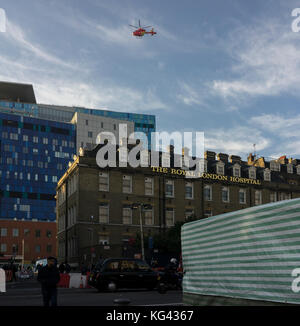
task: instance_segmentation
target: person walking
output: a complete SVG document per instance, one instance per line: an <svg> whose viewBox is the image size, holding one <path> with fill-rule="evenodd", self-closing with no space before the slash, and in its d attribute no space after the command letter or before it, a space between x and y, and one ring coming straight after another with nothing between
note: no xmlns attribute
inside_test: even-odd
<svg viewBox="0 0 300 326"><path fill-rule="evenodd" d="M37 279L41 284L41 288L43 297L43 300L44 306L49 306L50 301L51 302L51 306L57 306L57 285L60 280L60 276L59 271L56 265L56 260L55 258L51 256L47 258L47 265L41 268L39 271Z"/></svg>

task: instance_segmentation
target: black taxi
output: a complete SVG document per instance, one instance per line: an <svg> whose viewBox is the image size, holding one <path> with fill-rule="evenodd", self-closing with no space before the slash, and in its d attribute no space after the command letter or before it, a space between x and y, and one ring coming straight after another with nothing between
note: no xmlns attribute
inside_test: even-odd
<svg viewBox="0 0 300 326"><path fill-rule="evenodd" d="M89 277L88 282L89 285L95 288L99 291L111 290L115 290L121 288L145 288L150 290L155 288L157 284L157 273L153 271L149 265L145 261L140 259L126 258L109 258L96 265L95 269L92 272Z"/></svg>

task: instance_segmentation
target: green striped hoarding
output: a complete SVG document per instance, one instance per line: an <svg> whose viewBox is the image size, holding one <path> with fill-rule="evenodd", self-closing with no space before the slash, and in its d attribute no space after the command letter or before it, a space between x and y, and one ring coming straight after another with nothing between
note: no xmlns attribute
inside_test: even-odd
<svg viewBox="0 0 300 326"><path fill-rule="evenodd" d="M183 281L183 294L195 294L278 302L300 304L300 279L296 278L300 275L300 199L294 199L253 207L184 224L181 232L183 266L185 273Z"/></svg>

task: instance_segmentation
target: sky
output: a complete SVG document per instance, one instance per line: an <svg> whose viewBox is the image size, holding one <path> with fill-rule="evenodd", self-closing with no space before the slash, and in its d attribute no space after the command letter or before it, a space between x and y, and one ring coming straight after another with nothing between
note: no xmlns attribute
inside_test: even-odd
<svg viewBox="0 0 300 326"><path fill-rule="evenodd" d="M157 130L171 132L197 131L205 134L205 149L240 156L244 159L255 149L257 155L270 159L282 156L300 158L300 42L300 33L292 31L292 23L298 17L291 17L292 10L300 6L299 1L263 0L162 0L140 1L126 0L0 0L0 8L4 9L6 16L6 32L0 32L0 80L33 84L38 103L87 107L97 109L103 108L119 111L152 114L156 116ZM137 25L140 18L142 25L151 25L158 35L146 35L141 39L133 36L130 25Z"/></svg>

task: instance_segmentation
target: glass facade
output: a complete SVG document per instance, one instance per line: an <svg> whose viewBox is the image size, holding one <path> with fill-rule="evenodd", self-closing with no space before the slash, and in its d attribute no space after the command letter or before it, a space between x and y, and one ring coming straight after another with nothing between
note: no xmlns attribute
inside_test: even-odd
<svg viewBox="0 0 300 326"><path fill-rule="evenodd" d="M64 122L70 122L72 119L75 112L83 113L93 115L101 116L109 118L130 121L134 122L134 130L137 132L142 132L147 135L148 139L149 149L151 146L151 132L155 132L156 128L156 121L154 115L131 113L119 112L106 110L96 109L90 109L79 107L70 107L49 105L21 103L17 102L0 101L0 111L2 112L20 114L38 118Z"/></svg>
<svg viewBox="0 0 300 326"><path fill-rule="evenodd" d="M56 215L55 210L56 204L54 196L56 192L56 188L57 182L67 168L67 164L72 158L76 151L76 132L74 124L53 121L29 117L29 115L22 115L3 113L3 109L0 113L0 144L1 148L0 167L0 219L6 219L27 220L50 221L56 221ZM21 103L15 103L14 108L22 108L26 111L36 112L36 105L29 105Z"/></svg>

